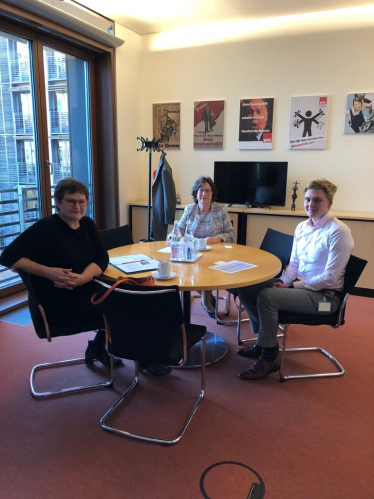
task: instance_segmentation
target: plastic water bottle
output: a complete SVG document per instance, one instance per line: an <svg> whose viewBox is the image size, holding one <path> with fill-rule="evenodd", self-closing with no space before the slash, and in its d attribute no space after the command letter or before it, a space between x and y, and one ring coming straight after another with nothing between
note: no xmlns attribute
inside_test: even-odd
<svg viewBox="0 0 374 499"><path fill-rule="evenodd" d="M194 240L191 229L191 222L189 219L187 222L186 230L183 239L183 258L188 260L192 260L193 259L195 255L195 251Z"/></svg>
<svg viewBox="0 0 374 499"><path fill-rule="evenodd" d="M180 232L178 222L176 219L174 222L174 228L171 235L171 258L176 259L181 259L182 257L182 244Z"/></svg>

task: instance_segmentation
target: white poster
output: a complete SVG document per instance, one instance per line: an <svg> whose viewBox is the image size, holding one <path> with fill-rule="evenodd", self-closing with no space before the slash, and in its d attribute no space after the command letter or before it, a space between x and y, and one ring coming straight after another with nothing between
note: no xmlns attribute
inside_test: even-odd
<svg viewBox="0 0 374 499"><path fill-rule="evenodd" d="M374 133L374 108L373 110L374 93L356 93L354 94L348 94L347 97L345 123L344 134L357 134Z"/></svg>
<svg viewBox="0 0 374 499"><path fill-rule="evenodd" d="M289 149L325 149L326 135L326 126L328 102L329 96L306 96L302 97L291 97L291 110L289 134Z"/></svg>

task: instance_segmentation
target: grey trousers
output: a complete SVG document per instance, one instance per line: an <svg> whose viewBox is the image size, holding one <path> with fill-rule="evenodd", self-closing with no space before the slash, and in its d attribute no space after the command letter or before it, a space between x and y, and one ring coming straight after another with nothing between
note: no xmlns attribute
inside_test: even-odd
<svg viewBox="0 0 374 499"><path fill-rule="evenodd" d="M341 302L341 297L331 290L313 291L304 289L290 288L272 288L272 283L278 279L272 279L263 283L238 289L238 294L249 317L253 334L258 334L257 344L263 347L271 348L275 346L277 341L278 323L278 311L284 311L314 315L326 315L334 313L339 307ZM324 296L326 302L331 303L331 312L319 312L318 307L319 303L324 302Z"/></svg>

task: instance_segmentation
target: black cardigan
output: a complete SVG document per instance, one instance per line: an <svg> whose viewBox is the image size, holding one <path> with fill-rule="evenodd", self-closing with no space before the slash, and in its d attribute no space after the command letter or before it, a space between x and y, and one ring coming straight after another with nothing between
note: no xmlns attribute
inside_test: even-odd
<svg viewBox="0 0 374 499"><path fill-rule="evenodd" d="M50 267L71 268L73 272L80 274L91 263L96 263L104 272L110 260L95 224L89 217L83 217L80 221L80 228L75 230L70 228L58 215L51 215L37 222L25 231L6 248L0 257L0 264L10 268L23 256L37 263ZM101 325L102 321L101 313L91 304L90 299L95 292L94 286L92 282L71 290L56 288L52 281L38 276L31 276L38 297L47 315L58 317L58 322L62 324L68 324L83 320L97 318Z"/></svg>

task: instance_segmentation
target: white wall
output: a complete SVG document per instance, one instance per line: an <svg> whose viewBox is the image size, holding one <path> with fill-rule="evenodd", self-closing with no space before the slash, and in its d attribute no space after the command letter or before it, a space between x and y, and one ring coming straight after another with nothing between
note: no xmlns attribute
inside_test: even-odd
<svg viewBox="0 0 374 499"><path fill-rule="evenodd" d="M136 153L136 135L152 138L152 103L180 101L181 105L181 151L168 151L167 158L172 166L177 189L182 195L182 202L191 202L190 189L196 177L202 174L213 175L214 160L285 160L289 162L287 207L291 204L292 183L296 180L304 184L311 179L323 176L337 184L339 188L333 208L341 210L374 212L374 167L372 159L374 135L343 135L346 93L374 91L374 66L370 47L374 47L374 31L361 29L344 32L310 34L162 51L151 51L150 47L155 35L141 37L142 48L140 57L139 37L128 30L116 32L126 40L125 45L117 50L117 74L121 215L124 222L127 202L147 198L148 155L144 152ZM291 96L327 94L331 96L327 127L327 149L322 151L288 151L287 143ZM238 151L239 99L254 97L275 97L273 151ZM225 99L225 138L223 151L194 151L193 146L193 101ZM153 170L157 167L157 153L153 159ZM297 208L302 208L301 194L297 201Z"/></svg>
<svg viewBox="0 0 374 499"><path fill-rule="evenodd" d="M141 163L140 153L135 152L139 146L136 138L140 131L141 114L140 110L141 100L141 37L135 33L116 23L116 36L126 41L116 52L116 84L117 106L118 148L118 152L120 215L120 223L125 224L128 220L128 202L131 200L145 198L139 170Z"/></svg>

